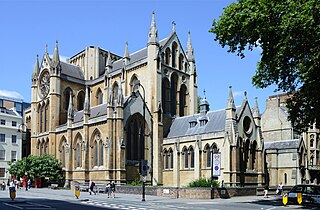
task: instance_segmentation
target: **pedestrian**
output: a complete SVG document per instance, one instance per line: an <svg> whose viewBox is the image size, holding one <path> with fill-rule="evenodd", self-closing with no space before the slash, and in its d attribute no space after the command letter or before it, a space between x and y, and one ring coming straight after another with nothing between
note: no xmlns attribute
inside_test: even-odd
<svg viewBox="0 0 320 210"><path fill-rule="evenodd" d="M107 183L106 188L108 199L111 195L111 183L109 183L111 182Z"/></svg>
<svg viewBox="0 0 320 210"><path fill-rule="evenodd" d="M89 194L91 195L93 192L96 196L96 192L94 191L95 183L96 182L93 182L90 178L89 187Z"/></svg>
<svg viewBox="0 0 320 210"><path fill-rule="evenodd" d="M31 187L31 181L32 180L28 179L27 184L27 189L30 189Z"/></svg>
<svg viewBox="0 0 320 210"><path fill-rule="evenodd" d="M4 191L6 187L6 185L4 181L2 183L2 190Z"/></svg>
<svg viewBox="0 0 320 210"><path fill-rule="evenodd" d="M111 195L114 199L115 197L115 184L113 180L110 187L111 189Z"/></svg>
<svg viewBox="0 0 320 210"><path fill-rule="evenodd" d="M268 194L269 186L267 182L264 187L264 198L268 198Z"/></svg>
<svg viewBox="0 0 320 210"><path fill-rule="evenodd" d="M281 181L278 187L279 193L282 197L283 193L283 185Z"/></svg>

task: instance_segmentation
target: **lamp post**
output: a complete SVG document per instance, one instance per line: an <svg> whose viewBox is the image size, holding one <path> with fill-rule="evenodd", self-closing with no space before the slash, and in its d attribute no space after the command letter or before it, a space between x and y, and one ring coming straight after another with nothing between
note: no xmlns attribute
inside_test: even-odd
<svg viewBox="0 0 320 210"><path fill-rule="evenodd" d="M145 89L143 85L141 84L139 80L136 80L133 88L133 92L132 95L136 94L135 93L134 90L136 86L140 86L143 90L143 118L142 129L141 134L142 132L141 139L141 155L140 166L140 170L142 177L142 201L145 201L145 186L147 171L147 163L145 159L145 121L146 121L145 116Z"/></svg>
<svg viewBox="0 0 320 210"><path fill-rule="evenodd" d="M23 123L21 123L18 127L18 128L17 132L22 133L22 137L24 133L25 135L25 152L24 150L25 154L26 161L25 168L25 188L27 192L28 190L28 186L27 182L28 178L28 169L29 171L28 164L28 156L30 153L29 149L28 151L29 146L28 143L30 135L30 133L28 127ZM22 139L23 141L23 136ZM22 146L23 148L23 143Z"/></svg>

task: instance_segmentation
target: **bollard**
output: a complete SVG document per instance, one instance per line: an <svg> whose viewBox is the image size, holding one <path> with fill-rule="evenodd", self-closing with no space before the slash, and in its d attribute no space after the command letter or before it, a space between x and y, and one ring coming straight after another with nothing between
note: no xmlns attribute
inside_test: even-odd
<svg viewBox="0 0 320 210"><path fill-rule="evenodd" d="M285 207L288 202L288 197L286 193L284 193L282 197L282 201L284 205Z"/></svg>
<svg viewBox="0 0 320 210"><path fill-rule="evenodd" d="M298 193L297 194L297 200L298 204L301 204L302 202L302 193L300 192Z"/></svg>
<svg viewBox="0 0 320 210"><path fill-rule="evenodd" d="M16 196L16 188L14 187L9 187L9 192L11 200L14 200Z"/></svg>
<svg viewBox="0 0 320 210"><path fill-rule="evenodd" d="M75 195L77 199L79 198L80 194L80 187L79 186L75 186Z"/></svg>

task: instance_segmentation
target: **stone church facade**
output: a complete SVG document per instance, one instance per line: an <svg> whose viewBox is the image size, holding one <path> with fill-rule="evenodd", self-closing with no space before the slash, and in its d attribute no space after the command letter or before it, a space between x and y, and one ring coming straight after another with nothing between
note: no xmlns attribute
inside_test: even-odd
<svg viewBox="0 0 320 210"><path fill-rule="evenodd" d="M209 111L209 104L204 96L200 104L200 113L193 115L184 116L175 118L173 122L168 135L163 141L164 170L163 174L164 180L164 185L174 186L178 187L183 186L187 186L191 181L202 178L209 179L212 177L225 186L259 186L263 185L265 181L264 154L264 142L262 136L260 124L260 113L257 102L253 109L250 108L246 95L241 106L235 107L231 86L226 109L220 110ZM220 155L220 159L215 157L216 153ZM216 161L221 162L216 165Z"/></svg>
<svg viewBox="0 0 320 210"><path fill-rule="evenodd" d="M124 184L141 178L139 166L141 160L147 160L148 170L146 180L154 185L177 186L185 186L188 182L202 177L211 178L212 157L215 153L221 155L221 173L217 180L231 186L260 185L264 183L264 151L260 125L260 114L258 105L251 109L246 97L240 107L235 107L231 87L226 110L209 111L209 105L205 98L200 103L201 112L197 113L198 104L197 85L197 73L193 49L189 32L185 50L180 42L173 23L172 32L165 38L159 41L154 12L145 48L130 54L128 44L126 43L123 57L95 46L90 46L71 57L66 62L60 61L57 41L52 58L46 49L41 61L37 57L32 77L32 96L31 107L27 114L27 123L31 130L31 155L52 154L62 162L67 184L74 180L82 183L92 180L100 184L112 180L119 184Z"/></svg>
<svg viewBox="0 0 320 210"><path fill-rule="evenodd" d="M85 182L91 179L103 183L112 179L120 184L140 179L139 170L140 159L147 159L148 169L147 181L153 184L163 184L163 164L162 147L164 138L167 134L173 118L193 114L197 111L197 75L193 49L189 32L186 50L181 44L177 35L174 24L170 35L162 40L158 40L158 33L153 12L151 24L147 37L146 47L136 52L130 54L128 44L125 45L124 55L120 56L95 46L90 46L70 58L66 62L60 61L57 41L52 58L46 49L41 61L37 58L32 77L32 96L31 107L27 119L31 129L31 155L51 154L61 160L68 184L72 180Z"/></svg>

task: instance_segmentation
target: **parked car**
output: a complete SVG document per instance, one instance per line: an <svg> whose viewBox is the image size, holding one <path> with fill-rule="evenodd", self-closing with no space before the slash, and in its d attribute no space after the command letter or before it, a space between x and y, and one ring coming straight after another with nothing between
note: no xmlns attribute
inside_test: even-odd
<svg viewBox="0 0 320 210"><path fill-rule="evenodd" d="M307 203L311 203L320 204L320 185L311 185L301 184L293 187L290 191L288 195L288 199L289 203L297 203L297 193L302 193L302 203L306 204Z"/></svg>

